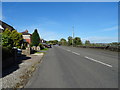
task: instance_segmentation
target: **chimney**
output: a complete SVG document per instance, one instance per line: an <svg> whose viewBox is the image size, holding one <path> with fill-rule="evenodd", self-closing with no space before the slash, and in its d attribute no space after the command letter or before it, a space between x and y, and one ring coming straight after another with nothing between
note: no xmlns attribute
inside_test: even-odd
<svg viewBox="0 0 120 90"><path fill-rule="evenodd" d="M25 30L26 33L28 33L28 30Z"/></svg>

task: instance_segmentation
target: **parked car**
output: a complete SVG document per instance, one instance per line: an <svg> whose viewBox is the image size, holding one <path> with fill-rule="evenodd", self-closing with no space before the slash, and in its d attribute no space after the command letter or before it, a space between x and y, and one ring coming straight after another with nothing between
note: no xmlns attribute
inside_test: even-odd
<svg viewBox="0 0 120 90"><path fill-rule="evenodd" d="M41 43L47 48L51 48L51 44Z"/></svg>
<svg viewBox="0 0 120 90"><path fill-rule="evenodd" d="M22 53L22 50L21 49L17 49L17 53L20 54Z"/></svg>
<svg viewBox="0 0 120 90"><path fill-rule="evenodd" d="M48 44L49 48L52 48L52 45L50 44Z"/></svg>
<svg viewBox="0 0 120 90"><path fill-rule="evenodd" d="M22 50L16 47L13 47L12 50L16 51L16 52L18 56L22 54Z"/></svg>
<svg viewBox="0 0 120 90"><path fill-rule="evenodd" d="M20 55L21 55L22 51L22 50L18 48L17 50L17 54Z"/></svg>

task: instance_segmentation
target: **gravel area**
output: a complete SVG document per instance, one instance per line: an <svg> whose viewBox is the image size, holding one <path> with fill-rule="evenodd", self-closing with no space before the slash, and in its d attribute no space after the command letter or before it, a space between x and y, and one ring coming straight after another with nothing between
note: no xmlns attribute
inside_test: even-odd
<svg viewBox="0 0 120 90"><path fill-rule="evenodd" d="M20 65L19 63L19 68L13 72L9 74L2 78L0 78L0 89L3 88L11 88L15 89L16 88L20 88L24 87L26 83L27 83L29 79L32 75L32 74L35 70L37 66L37 64L39 64L41 60L41 58L42 58L44 54L42 53L38 54L33 54L28 56L29 58L25 60L24 59Z"/></svg>

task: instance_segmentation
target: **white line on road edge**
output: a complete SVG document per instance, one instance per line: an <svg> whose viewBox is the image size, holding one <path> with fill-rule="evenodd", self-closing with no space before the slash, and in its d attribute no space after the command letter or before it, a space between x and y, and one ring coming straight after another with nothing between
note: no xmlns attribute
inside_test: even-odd
<svg viewBox="0 0 120 90"><path fill-rule="evenodd" d="M71 50L66 50L69 51Z"/></svg>
<svg viewBox="0 0 120 90"><path fill-rule="evenodd" d="M77 55L81 55L79 53L73 52L71 52Z"/></svg>
<svg viewBox="0 0 120 90"><path fill-rule="evenodd" d="M112 65L107 64L97 60L90 58L86 56L84 57L90 60L94 61L107 66L110 67L112 67Z"/></svg>

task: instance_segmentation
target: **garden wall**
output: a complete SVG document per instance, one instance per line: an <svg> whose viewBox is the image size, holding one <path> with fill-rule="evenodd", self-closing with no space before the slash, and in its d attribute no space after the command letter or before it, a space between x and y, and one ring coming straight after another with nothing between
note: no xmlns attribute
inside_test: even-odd
<svg viewBox="0 0 120 90"><path fill-rule="evenodd" d="M16 63L16 62L17 58L16 60L17 56L17 49L9 50L8 48L4 47L2 47L2 69L7 68L11 66Z"/></svg>

